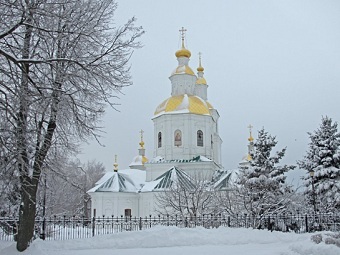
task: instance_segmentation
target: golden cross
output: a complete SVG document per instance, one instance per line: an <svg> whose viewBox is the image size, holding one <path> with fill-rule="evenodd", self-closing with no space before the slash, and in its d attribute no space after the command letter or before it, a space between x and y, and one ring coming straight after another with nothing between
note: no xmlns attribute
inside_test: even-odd
<svg viewBox="0 0 340 255"><path fill-rule="evenodd" d="M251 137L252 131L253 125L252 127L251 123L248 127L249 129L250 135Z"/></svg>
<svg viewBox="0 0 340 255"><path fill-rule="evenodd" d="M182 46L184 49L184 44L185 32L188 30L184 29L184 27L181 27L183 28L179 30L180 34L181 32L182 42Z"/></svg>
<svg viewBox="0 0 340 255"><path fill-rule="evenodd" d="M143 134L144 132L141 128L140 132L141 136L141 141L143 141Z"/></svg>
<svg viewBox="0 0 340 255"><path fill-rule="evenodd" d="M199 65L201 68L201 59L202 53L200 52L198 53L199 57Z"/></svg>
<svg viewBox="0 0 340 255"><path fill-rule="evenodd" d="M116 154L115 157L115 163L113 164L114 166L114 171L117 171L118 169L117 156Z"/></svg>

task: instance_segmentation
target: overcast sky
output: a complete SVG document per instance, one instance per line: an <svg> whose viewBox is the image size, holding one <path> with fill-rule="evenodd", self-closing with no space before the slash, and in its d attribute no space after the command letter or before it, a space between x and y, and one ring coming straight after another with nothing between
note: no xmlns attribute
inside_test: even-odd
<svg viewBox="0 0 340 255"><path fill-rule="evenodd" d="M247 152L248 124L254 125L254 137L257 137L257 131L263 127L271 134L276 136L278 141L277 150L287 146L287 153L283 163L294 164L305 154L309 142L307 132L317 129L321 121L321 117L326 115L338 122L340 118L340 1L336 0L305 1L293 0L247 0L219 1L179 0L166 1L144 0L120 0L114 19L116 24L121 24L134 15L137 19L137 25L143 26L146 32L142 38L143 48L135 51L131 60L131 71L134 85L123 90L124 95L120 96L118 112L108 108L102 124L104 132L101 142L106 146L102 147L93 141L83 147L83 154L79 156L82 161L93 159L103 162L107 170L112 170L114 161L114 154L118 155L119 168L127 168L134 156L138 155L139 130L143 129L147 158L152 159L154 149L152 117L155 109L161 102L170 96L171 84L168 78L177 65L175 53L180 47L179 29L184 26L187 30L186 45L192 54L189 64L195 72L198 65L198 52L202 52L202 64L205 69L205 77L209 86L208 91L208 100L220 113L219 127L222 140L222 160L224 168L229 169L237 168L238 163ZM301 172L297 171L289 177L296 181Z"/></svg>

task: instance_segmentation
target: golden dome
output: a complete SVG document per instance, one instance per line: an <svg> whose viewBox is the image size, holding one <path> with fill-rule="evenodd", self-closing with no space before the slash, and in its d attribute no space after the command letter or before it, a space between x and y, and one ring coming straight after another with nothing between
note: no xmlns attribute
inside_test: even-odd
<svg viewBox="0 0 340 255"><path fill-rule="evenodd" d="M197 85L207 85L206 79L203 77L203 73L204 69L201 64L201 53L199 53L199 67L197 68L198 74L198 76L196 82Z"/></svg>
<svg viewBox="0 0 340 255"><path fill-rule="evenodd" d="M191 52L187 49L185 48L184 44L184 40L186 29L185 30L183 26L181 30L179 30L181 34L182 39L182 43L181 47L182 46L180 50L176 51L176 53L175 54L177 58L181 57L185 57L190 58L191 54Z"/></svg>
<svg viewBox="0 0 340 255"><path fill-rule="evenodd" d="M191 52L183 46L182 47L179 51L178 49L175 54L177 58L181 57L185 57L190 58L191 54Z"/></svg>
<svg viewBox="0 0 340 255"><path fill-rule="evenodd" d="M169 112L176 113L190 113L204 115L210 115L210 111L208 110L212 108L213 107L209 103L197 96L188 96L187 94L183 94L185 95L173 96L171 97L162 102L156 109L153 115L157 115L161 113L171 113Z"/></svg>
<svg viewBox="0 0 340 255"><path fill-rule="evenodd" d="M250 137L248 139L249 142L252 142L254 139L250 133Z"/></svg>
<svg viewBox="0 0 340 255"><path fill-rule="evenodd" d="M203 72L204 70L205 69L201 66L200 65L197 69L198 72Z"/></svg>

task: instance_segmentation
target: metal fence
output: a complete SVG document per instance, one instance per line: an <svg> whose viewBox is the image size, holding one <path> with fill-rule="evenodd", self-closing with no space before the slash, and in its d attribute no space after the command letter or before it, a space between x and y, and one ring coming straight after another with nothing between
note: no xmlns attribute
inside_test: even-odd
<svg viewBox="0 0 340 255"><path fill-rule="evenodd" d="M83 238L87 238L98 235L109 234L127 231L137 231L147 229L156 226L175 226L183 228L192 228L200 226L206 228L216 228L222 226L236 228L248 228L267 229L271 231L293 231L297 233L311 232L321 230L340 231L340 214L318 214L314 215L292 214L276 214L263 216L239 215L234 215L211 214L199 216L189 217L169 216L171 215L151 217L113 217L115 216L87 219L75 216L71 217L54 217L42 219L37 218L35 225L35 233L34 237L46 240L59 240ZM0 218L0 240L14 241L16 236L18 223L17 219L5 218Z"/></svg>

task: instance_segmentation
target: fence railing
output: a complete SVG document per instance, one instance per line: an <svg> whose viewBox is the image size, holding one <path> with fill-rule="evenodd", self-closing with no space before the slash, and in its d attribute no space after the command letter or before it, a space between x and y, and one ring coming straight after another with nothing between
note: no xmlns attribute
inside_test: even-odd
<svg viewBox="0 0 340 255"><path fill-rule="evenodd" d="M234 215L211 214L207 215L188 217L182 217L175 215L141 217L113 217L100 217L89 219L74 216L70 217L62 216L64 217L37 218L35 224L35 238L40 238L46 240L58 240L84 238L88 238L93 236L128 231L137 231L154 227L155 226L175 226L183 228L193 228L199 226L206 228L216 228L222 226L236 228L250 228L265 229L279 231L294 231L297 233L311 232L321 230L340 231L340 214L318 214L314 215L292 214L277 214L255 217L247 214L241 215ZM4 218L0 218L0 240L14 241L16 237L18 223L18 219Z"/></svg>

